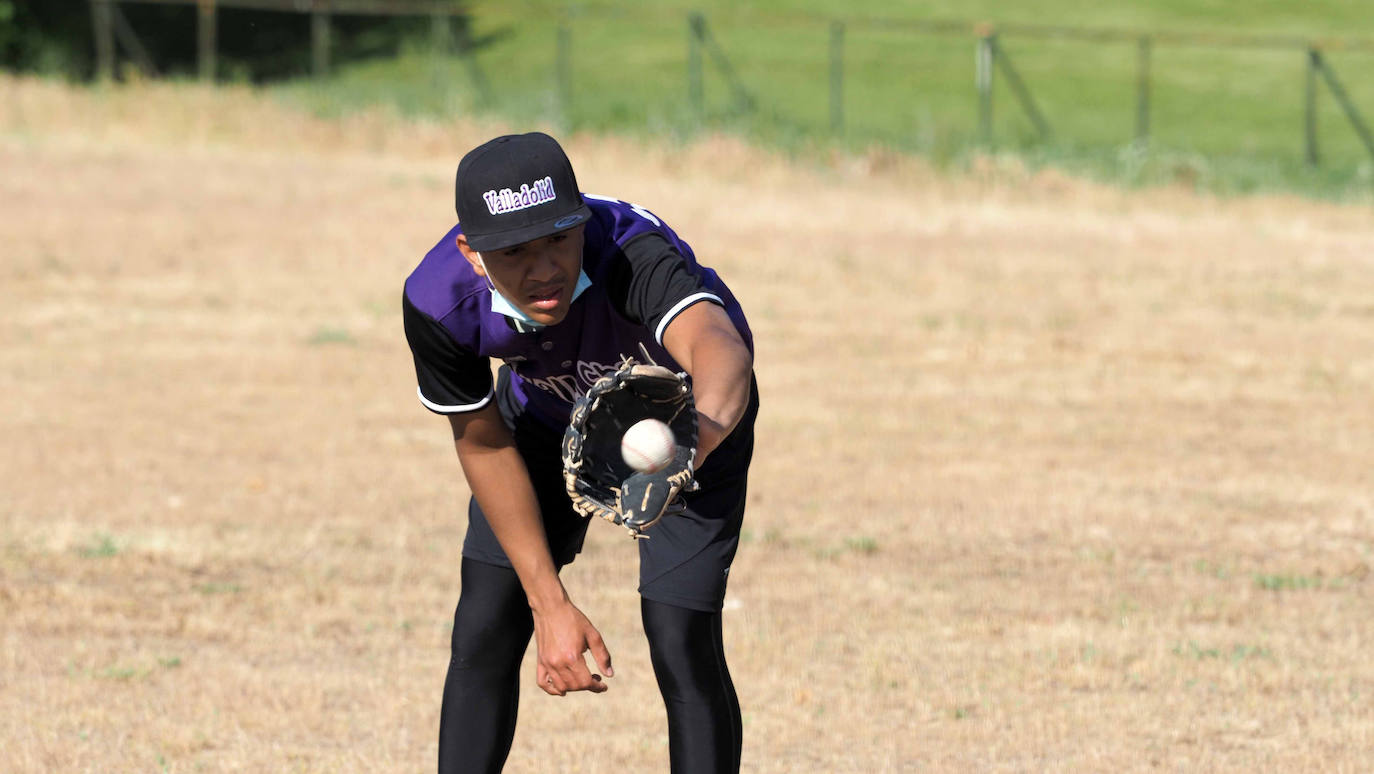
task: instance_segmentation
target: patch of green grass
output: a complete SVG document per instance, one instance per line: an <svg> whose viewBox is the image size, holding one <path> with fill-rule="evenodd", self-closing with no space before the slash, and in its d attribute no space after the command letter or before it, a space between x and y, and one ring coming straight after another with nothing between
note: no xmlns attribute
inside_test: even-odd
<svg viewBox="0 0 1374 774"><path fill-rule="evenodd" d="M1331 367L1321 363L1311 363L1303 370L1303 382L1306 387L1315 391L1328 392L1335 392L1339 390L1341 381L1340 375Z"/></svg>
<svg viewBox="0 0 1374 774"><path fill-rule="evenodd" d="M879 549L879 544L876 538L865 536L847 537L844 542L845 548L850 551L863 554L875 554Z"/></svg>
<svg viewBox="0 0 1374 774"><path fill-rule="evenodd" d="M328 345L355 345L357 341L353 334L343 328L324 327L316 330L309 339L308 343L313 346Z"/></svg>
<svg viewBox="0 0 1374 774"><path fill-rule="evenodd" d="M970 25L939 35L902 22L946 19L1124 30L1374 37L1374 23L1365 4L1351 0L1186 3L1179 0L1089 5L1063 0L1031 4L937 0L915 6L866 0L849 3L842 14L819 0L765 0L743 4L717 0L666 0L647 7L627 2L473 2L476 53L470 60L436 54L426 41L415 41L397 59L342 66L325 82L303 81L275 88L285 97L331 116L382 103L405 115L444 117L484 112L523 125L687 139L704 130L725 130L804 158L838 149L861 152L878 147L919 154L941 167L964 169L989 152L1017 154L1033 169L1054 167L1114 184L1133 186L1180 185L1226 194L1287 190L1328 197L1367 197L1374 188L1374 162L1325 84L1319 86L1316 136L1321 164L1304 164L1305 53L1299 46L1277 50L1156 43L1150 53L1147 142L1136 142L1138 53L1135 39L1099 41L1035 35L1011 27L998 35L1002 47L1052 131L1041 139L1000 70L994 76L991 136L982 137L975 84L975 33ZM1374 64L1374 53L1332 49L1326 58L1368 124L1374 121L1374 79L1358 77ZM692 102L688 14L702 12L713 45L699 53L701 111ZM832 63L831 21L844 22L842 58ZM832 129L832 104L840 106L842 127ZM747 93L753 106L743 107L739 93Z"/></svg>
<svg viewBox="0 0 1374 774"><path fill-rule="evenodd" d="M99 679L124 682L142 678L150 675L150 670L134 667L112 666L96 672L94 676Z"/></svg>
<svg viewBox="0 0 1374 774"><path fill-rule="evenodd" d="M105 558L112 557L118 554L120 549L110 534L101 533L94 536L89 544L78 548L78 554L84 558Z"/></svg>
<svg viewBox="0 0 1374 774"><path fill-rule="evenodd" d="M1199 573L1222 580L1227 580L1230 576L1230 571L1226 566L1203 559L1199 559L1194 562L1194 570Z"/></svg>
<svg viewBox="0 0 1374 774"><path fill-rule="evenodd" d="M876 553L879 549L879 544L876 538L868 536L854 536L845 538L841 544L818 547L813 552L818 559L833 559L848 553L852 553L864 555L870 555Z"/></svg>
<svg viewBox="0 0 1374 774"><path fill-rule="evenodd" d="M1257 573L1254 577L1256 585L1262 589L1272 591L1291 591L1324 588L1323 578L1291 574L1269 574Z"/></svg>
<svg viewBox="0 0 1374 774"><path fill-rule="evenodd" d="M144 666L135 666L114 665L89 673L96 679L120 682L126 682L145 679L153 674L155 668ZM157 657L157 667L164 669L177 669L183 664L179 656Z"/></svg>
<svg viewBox="0 0 1374 774"><path fill-rule="evenodd" d="M1218 660L1225 660L1235 664L1256 659L1265 659L1272 660L1273 656L1269 649L1261 646L1238 643L1233 645L1229 648L1221 647L1205 647L1191 640L1186 643L1180 643L1175 646L1172 651L1174 655L1193 659L1199 661Z"/></svg>

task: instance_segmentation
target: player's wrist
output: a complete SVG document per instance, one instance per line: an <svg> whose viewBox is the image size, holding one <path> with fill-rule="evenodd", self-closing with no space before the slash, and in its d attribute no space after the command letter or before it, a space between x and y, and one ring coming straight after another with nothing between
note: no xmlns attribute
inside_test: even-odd
<svg viewBox="0 0 1374 774"><path fill-rule="evenodd" d="M555 576L551 583L543 583L526 590L527 602L532 612L536 614L542 614L563 605L570 604L570 598L559 580Z"/></svg>

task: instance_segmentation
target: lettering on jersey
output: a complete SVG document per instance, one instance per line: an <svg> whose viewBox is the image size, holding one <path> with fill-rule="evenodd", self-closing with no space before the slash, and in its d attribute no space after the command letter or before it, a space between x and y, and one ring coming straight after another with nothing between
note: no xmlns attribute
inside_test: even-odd
<svg viewBox="0 0 1374 774"><path fill-rule="evenodd" d="M584 394L584 390L578 385L576 377L572 374L562 374L543 378L534 378L524 377L525 382L553 395L563 401L571 403Z"/></svg>
<svg viewBox="0 0 1374 774"><path fill-rule="evenodd" d="M522 377L525 382L553 395L561 400L572 403L585 394L586 389L603 376L616 370L619 362L611 364L578 360L572 374L562 374L540 378Z"/></svg>
<svg viewBox="0 0 1374 774"><path fill-rule="evenodd" d="M583 384L589 387L603 376L614 372L617 368L618 364L610 364L582 361L579 360L576 367L576 373Z"/></svg>
<svg viewBox="0 0 1374 774"><path fill-rule="evenodd" d="M518 193L509 188L487 191L482 195L491 214L496 215L524 209L555 200L557 196L551 176L547 176L541 180L537 180L532 183L522 184Z"/></svg>

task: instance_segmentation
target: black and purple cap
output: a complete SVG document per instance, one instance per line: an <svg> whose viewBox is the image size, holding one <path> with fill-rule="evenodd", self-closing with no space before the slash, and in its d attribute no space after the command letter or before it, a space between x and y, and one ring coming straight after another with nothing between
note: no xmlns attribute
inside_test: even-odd
<svg viewBox="0 0 1374 774"><path fill-rule="evenodd" d="M556 140L544 133L533 133L501 136L482 144L465 155L458 165L455 187L456 210L462 230L472 248L478 251L497 250L571 228L590 219L590 210L583 200L569 159Z"/></svg>

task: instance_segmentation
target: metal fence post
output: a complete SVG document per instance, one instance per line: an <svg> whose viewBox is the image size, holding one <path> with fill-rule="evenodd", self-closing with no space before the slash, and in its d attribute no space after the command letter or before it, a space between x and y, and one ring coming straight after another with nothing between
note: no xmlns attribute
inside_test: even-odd
<svg viewBox="0 0 1374 774"><path fill-rule="evenodd" d="M748 112L753 110L756 103L753 97L746 89L720 44L708 29L704 15L699 14L697 27L699 40L703 53L709 54L733 95L734 109L740 112Z"/></svg>
<svg viewBox="0 0 1374 774"><path fill-rule="evenodd" d="M91 0L93 31L96 53L96 78L101 81L108 81L114 78L115 56L111 0Z"/></svg>
<svg viewBox="0 0 1374 774"><path fill-rule="evenodd" d="M993 59L995 55L995 34L984 25L979 31L979 39L976 51L976 86L978 94L979 132L982 143L990 143L992 135L993 90Z"/></svg>
<svg viewBox="0 0 1374 774"><path fill-rule="evenodd" d="M1029 91L1012 62L1010 57L1002 48L995 35L989 40L992 51L992 60L1001 70L1015 97L1043 140L1047 139L1051 132L1048 124L1043 115L1036 105Z"/></svg>
<svg viewBox="0 0 1374 774"><path fill-rule="evenodd" d="M556 79L560 112L565 127L571 128L573 124L572 113L573 107L572 100L571 29L566 20L560 20L557 31L556 52Z"/></svg>
<svg viewBox="0 0 1374 774"><path fill-rule="evenodd" d="M701 51L704 34L704 18L700 12L691 12L688 17L688 91L689 103L698 120L704 120L704 95Z"/></svg>
<svg viewBox="0 0 1374 774"><path fill-rule="evenodd" d="M1306 52L1305 61L1305 67L1306 75L1305 79L1304 144L1304 158L1307 166L1316 166L1319 162L1317 139L1317 70L1319 66L1319 54L1315 48L1309 47Z"/></svg>
<svg viewBox="0 0 1374 774"><path fill-rule="evenodd" d="M1136 142L1142 149L1148 145L1150 129L1151 51L1151 39L1147 36L1143 36L1138 39L1137 56L1137 95L1135 137Z"/></svg>
<svg viewBox="0 0 1374 774"><path fill-rule="evenodd" d="M443 12L435 11L431 17L431 47L435 56L440 58L445 57L450 53L452 44L451 18Z"/></svg>
<svg viewBox="0 0 1374 774"><path fill-rule="evenodd" d="M1357 109L1331 67L1321 55L1319 51L1314 49L1312 53L1312 61L1316 69L1320 72L1330 91L1343 111L1370 156L1374 159L1374 137L1366 125Z"/></svg>
<svg viewBox="0 0 1374 774"><path fill-rule="evenodd" d="M833 21L830 26L830 127L833 134L843 134L844 121L843 100L843 70L845 23L838 21Z"/></svg>
<svg viewBox="0 0 1374 774"><path fill-rule="evenodd" d="M331 30L330 17L327 5L317 2L315 8L312 12L312 55L313 73L316 78L323 78L328 74L330 63Z"/></svg>
<svg viewBox="0 0 1374 774"><path fill-rule="evenodd" d="M494 96L489 83L477 59L478 48L472 37L471 25L472 17L461 13L457 18L457 27L455 31L454 44L458 55L465 65L476 94L478 104L485 107L493 104Z"/></svg>
<svg viewBox="0 0 1374 774"><path fill-rule="evenodd" d="M200 0L198 7L198 67L200 79L205 82L211 82L215 81L217 68L216 57L217 38L216 13L215 0Z"/></svg>
<svg viewBox="0 0 1374 774"><path fill-rule="evenodd" d="M437 9L431 13L430 24L430 58L431 80L435 93L448 93L448 71L451 64L452 38L451 17Z"/></svg>

